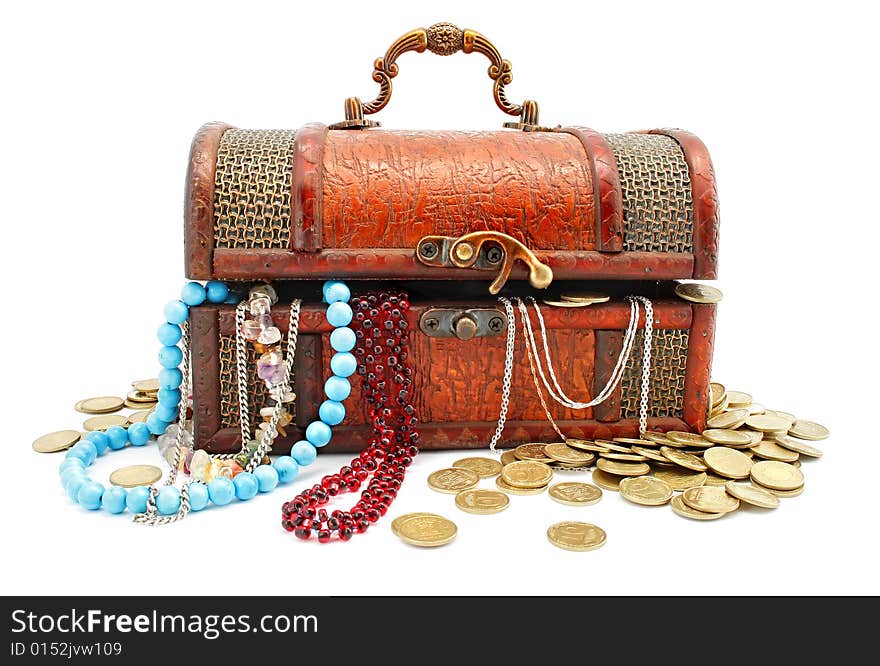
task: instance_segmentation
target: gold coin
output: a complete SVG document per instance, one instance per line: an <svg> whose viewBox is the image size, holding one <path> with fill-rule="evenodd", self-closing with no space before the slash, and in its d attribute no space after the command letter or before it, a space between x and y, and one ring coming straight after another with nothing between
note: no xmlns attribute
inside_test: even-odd
<svg viewBox="0 0 880 666"><path fill-rule="evenodd" d="M714 447L705 451L703 457L705 464L717 474L721 476L733 479L744 479L749 478L749 473L753 463L751 459L746 455L739 451L725 447Z"/></svg>
<svg viewBox="0 0 880 666"><path fill-rule="evenodd" d="M712 429L735 429L743 425L750 416L749 409L734 409L723 413L717 416L710 418L707 422L707 426Z"/></svg>
<svg viewBox="0 0 880 666"><path fill-rule="evenodd" d="M781 446L802 455L817 458L822 457L823 452L809 444L805 441L784 435L775 437L775 441Z"/></svg>
<svg viewBox="0 0 880 666"><path fill-rule="evenodd" d="M113 396L102 396L98 397L83 399L76 403L75 408L78 412L89 414L106 414L118 411L122 408L124 403L123 399Z"/></svg>
<svg viewBox="0 0 880 666"><path fill-rule="evenodd" d="M797 421L796 417L792 414L788 412L777 410L765 410L765 414L772 415L782 418L786 420L792 425Z"/></svg>
<svg viewBox="0 0 880 666"><path fill-rule="evenodd" d="M713 444L699 434L681 431L671 431L667 433L667 438L682 445L698 447L709 447Z"/></svg>
<svg viewBox="0 0 880 666"><path fill-rule="evenodd" d="M393 520L390 526L392 533L399 537L399 530L402 523L411 518L429 516L441 517L436 514L425 512L413 512L415 513L410 513L399 516Z"/></svg>
<svg viewBox="0 0 880 666"><path fill-rule="evenodd" d="M514 449L514 454L517 459L521 461L532 461L545 463L552 462L552 458L550 458L544 453L545 444L539 443L532 443L518 446Z"/></svg>
<svg viewBox="0 0 880 666"><path fill-rule="evenodd" d="M711 408L709 415L709 418L713 418L727 411L728 405L728 398L725 393L721 401L721 402Z"/></svg>
<svg viewBox="0 0 880 666"><path fill-rule="evenodd" d="M796 420L789 430L789 434L804 440L815 441L823 440L829 437L830 433L828 429L821 425L810 421L800 420Z"/></svg>
<svg viewBox="0 0 880 666"><path fill-rule="evenodd" d="M752 436L745 431L730 430L724 429L709 429L702 432L703 437L714 444L737 447L744 446L750 446L752 443Z"/></svg>
<svg viewBox="0 0 880 666"><path fill-rule="evenodd" d="M644 434L644 439L654 442L656 444L666 445L670 441L665 433L652 431L646 431Z"/></svg>
<svg viewBox="0 0 880 666"><path fill-rule="evenodd" d="M95 416L86 420L83 424L83 428L87 431L104 431L115 425L124 426L128 423L127 417L123 415L111 414L105 414L107 415Z"/></svg>
<svg viewBox="0 0 880 666"><path fill-rule="evenodd" d="M605 472L600 469L594 469L592 473L592 481L601 488L613 491L619 491L619 484L622 479L627 477L617 475Z"/></svg>
<svg viewBox="0 0 880 666"><path fill-rule="evenodd" d="M160 468L152 465L133 465L116 469L110 476L110 483L124 488L131 488L141 486L148 486L160 480L162 476L162 472Z"/></svg>
<svg viewBox="0 0 880 666"><path fill-rule="evenodd" d="M765 413L765 414L750 416L746 419L746 425L756 431L767 432L788 431L791 424L785 419L778 416Z"/></svg>
<svg viewBox="0 0 880 666"><path fill-rule="evenodd" d="M640 447L642 446L633 445L632 449L635 454L642 456L647 459L653 460L659 462L666 463L669 461L656 451L651 449Z"/></svg>
<svg viewBox="0 0 880 666"><path fill-rule="evenodd" d="M747 407L752 403L753 399L751 395L747 393L739 391L727 391L728 403L731 408L743 408Z"/></svg>
<svg viewBox="0 0 880 666"><path fill-rule="evenodd" d="M582 506L593 505L602 499L602 490L598 487L592 484L576 482L564 482L555 484L549 488L549 496L554 500L565 505L576 506Z"/></svg>
<svg viewBox="0 0 880 666"><path fill-rule="evenodd" d="M553 477L553 470L543 462L530 461L520 461L509 464L502 469L501 476L508 485L520 488L536 488L547 485Z"/></svg>
<svg viewBox="0 0 880 666"><path fill-rule="evenodd" d="M730 480L725 486L726 492L736 498L751 505L763 508L777 508L780 504L779 499L768 491L760 488L750 483L736 483Z"/></svg>
<svg viewBox="0 0 880 666"><path fill-rule="evenodd" d="M513 450L505 450L501 455L501 459L500 459L502 466L509 464L516 461L517 459L515 455Z"/></svg>
<svg viewBox="0 0 880 666"><path fill-rule="evenodd" d="M726 389L722 384L715 382L710 382L710 389L711 396L710 405L713 407L719 405L726 395Z"/></svg>
<svg viewBox="0 0 880 666"><path fill-rule="evenodd" d="M764 487L776 490L789 491L794 490L804 485L804 474L797 468L784 462L764 460L753 465L750 476L753 481Z"/></svg>
<svg viewBox="0 0 880 666"><path fill-rule="evenodd" d="M610 451L622 453L631 453L631 447L622 445L613 441L607 440L598 439L594 442L599 446L601 446L605 448Z"/></svg>
<svg viewBox="0 0 880 666"><path fill-rule="evenodd" d="M604 303L610 301L610 295L599 292L591 292L586 291L582 292L568 292L560 294L560 297L562 301L584 304L590 305L588 304Z"/></svg>
<svg viewBox="0 0 880 666"><path fill-rule="evenodd" d="M544 451L547 457L559 462L569 464L582 464L586 465L590 464L594 461L596 456L592 453L583 451L570 447L564 443L553 443L545 446Z"/></svg>
<svg viewBox="0 0 880 666"><path fill-rule="evenodd" d="M458 468L446 468L434 472L428 476L428 485L433 489L443 493L452 494L457 494L458 492L472 488L478 484L480 478L478 474L470 469Z"/></svg>
<svg viewBox="0 0 880 666"><path fill-rule="evenodd" d="M697 510L685 504L681 495L677 495L671 499L672 510L678 515L691 519L704 521L713 520L723 517L726 513L709 513Z"/></svg>
<svg viewBox="0 0 880 666"><path fill-rule="evenodd" d="M590 305L590 303L585 303L561 300L542 299L542 302L546 305L553 307L574 308L586 307Z"/></svg>
<svg viewBox="0 0 880 666"><path fill-rule="evenodd" d="M159 380L156 378L151 379L141 380L132 382L132 387L137 391L143 393L150 393L152 394L157 393L160 388Z"/></svg>
<svg viewBox="0 0 880 666"><path fill-rule="evenodd" d="M129 424L137 423L146 421L147 417L151 414L153 410L138 410L129 414L127 418Z"/></svg>
<svg viewBox="0 0 880 666"><path fill-rule="evenodd" d="M757 403L752 403L746 408L749 412L750 415L757 415L766 413L766 409L764 406Z"/></svg>
<svg viewBox="0 0 880 666"><path fill-rule="evenodd" d="M136 391L132 391L127 394L126 399L127 402L140 403L152 403L157 402L157 394L149 394Z"/></svg>
<svg viewBox="0 0 880 666"><path fill-rule="evenodd" d="M673 495L673 487L661 479L649 476L629 477L622 480L619 486L621 495L630 502L647 506L657 506L668 503Z"/></svg>
<svg viewBox="0 0 880 666"><path fill-rule="evenodd" d="M706 479L703 485L710 486L725 486L730 479L722 477L710 472L706 472Z"/></svg>
<svg viewBox="0 0 880 666"><path fill-rule="evenodd" d="M670 486L676 491L682 491L687 489L704 485L707 475L705 472L697 472L674 466L662 469L655 469L653 473L654 477L663 481Z"/></svg>
<svg viewBox="0 0 880 666"><path fill-rule="evenodd" d="M398 536L405 542L411 545L421 547L438 547L449 543L456 537L457 527L453 522L440 516L430 515L416 515L402 522L398 528Z"/></svg>
<svg viewBox="0 0 880 666"><path fill-rule="evenodd" d="M498 475L495 479L496 486L501 490L509 494L522 496L535 495L539 494L547 490L547 485L542 486L535 488L519 488L506 483L502 477Z"/></svg>
<svg viewBox="0 0 880 666"><path fill-rule="evenodd" d="M649 458L640 454L608 452L605 452L598 454L600 458L629 462L644 462L650 459Z"/></svg>
<svg viewBox="0 0 880 666"><path fill-rule="evenodd" d="M804 486L803 485L792 490L786 491L778 490L765 487L752 481L755 486L772 494L777 497L784 498L789 498L798 496L802 494L804 490Z"/></svg>
<svg viewBox="0 0 880 666"><path fill-rule="evenodd" d="M760 458L788 463L794 462L798 460L798 455L795 451L781 446L774 440L762 440L758 445L751 447L751 451Z"/></svg>
<svg viewBox="0 0 880 666"><path fill-rule="evenodd" d="M651 469L649 465L643 462L638 462L634 463L628 462L621 462L600 458L597 463L597 467L601 470L610 474L621 476L641 476L649 473Z"/></svg>
<svg viewBox="0 0 880 666"><path fill-rule="evenodd" d="M455 498L456 506L463 511L474 514L485 515L497 513L505 509L509 506L509 497L505 494L497 490L489 490L476 489L463 491L457 494Z"/></svg>
<svg viewBox="0 0 880 666"><path fill-rule="evenodd" d="M668 460L682 467L699 472L705 472L708 468L704 462L695 456L673 448L664 446L660 448L660 453Z"/></svg>
<svg viewBox="0 0 880 666"><path fill-rule="evenodd" d="M74 430L63 430L46 434L33 441L32 446L33 450L40 453L52 453L62 451L68 449L79 441L81 436L79 432Z"/></svg>
<svg viewBox="0 0 880 666"><path fill-rule="evenodd" d="M623 444L643 446L654 446L656 443L651 440L647 439L634 438L622 437L617 437L612 440L617 443Z"/></svg>
<svg viewBox="0 0 880 666"><path fill-rule="evenodd" d="M547 531L547 536L551 543L560 548L572 551L589 551L601 547L606 542L606 533L600 528L591 524L574 521L565 521L550 526Z"/></svg>
<svg viewBox="0 0 880 666"><path fill-rule="evenodd" d="M567 439L565 444L568 446L579 450L593 452L606 452L611 450L587 440Z"/></svg>
<svg viewBox="0 0 880 666"><path fill-rule="evenodd" d="M727 494L725 487L719 486L702 486L685 490L681 496L685 504L696 510L708 513L728 513L734 511L740 507L740 500Z"/></svg>
<svg viewBox="0 0 880 666"><path fill-rule="evenodd" d="M480 478L490 478L500 474L502 467L502 463L494 459L482 457L468 457L456 461L452 463L452 467L468 469L477 473Z"/></svg>
<svg viewBox="0 0 880 666"><path fill-rule="evenodd" d="M133 410L138 411L143 410L148 408L152 409L157 403L157 401L151 402L133 402L126 399L124 403L124 407Z"/></svg>
<svg viewBox="0 0 880 666"><path fill-rule="evenodd" d="M700 304L714 304L720 302L724 296L719 289L711 286L698 283L677 283L675 289L675 294L684 300Z"/></svg>

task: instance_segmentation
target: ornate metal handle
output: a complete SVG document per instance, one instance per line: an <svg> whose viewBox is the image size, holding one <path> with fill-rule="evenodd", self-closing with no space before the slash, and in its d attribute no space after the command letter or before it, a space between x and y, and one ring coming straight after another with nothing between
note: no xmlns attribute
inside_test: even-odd
<svg viewBox="0 0 880 666"><path fill-rule="evenodd" d="M512 80L511 63L502 58L496 47L480 33L467 29L463 30L450 23L438 23L426 28L418 28L403 35L392 44L384 56L375 61L372 79L380 85L379 95L373 100L366 103L355 97L348 98L345 103L346 120L331 126L336 129L378 126L378 122L366 119L365 115L373 114L384 108L390 100L392 89L392 80L398 73L399 69L396 62L400 55L409 51L421 53L427 50L438 55L447 56L461 51L465 53L478 52L490 59L488 74L493 81L493 94L496 103L501 110L510 115L520 115L520 122L507 122L505 126L528 131L538 129L538 104L532 100L526 100L521 105L510 103L505 88Z"/></svg>

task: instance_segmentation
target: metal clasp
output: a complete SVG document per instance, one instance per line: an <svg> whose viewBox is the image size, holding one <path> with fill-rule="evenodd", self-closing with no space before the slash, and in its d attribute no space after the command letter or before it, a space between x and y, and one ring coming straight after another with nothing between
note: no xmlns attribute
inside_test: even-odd
<svg viewBox="0 0 880 666"><path fill-rule="evenodd" d="M428 309L421 315L419 324L421 331L430 337L457 338L464 341L476 338L498 335L507 330L508 321L504 311L494 308L471 308L438 307Z"/></svg>

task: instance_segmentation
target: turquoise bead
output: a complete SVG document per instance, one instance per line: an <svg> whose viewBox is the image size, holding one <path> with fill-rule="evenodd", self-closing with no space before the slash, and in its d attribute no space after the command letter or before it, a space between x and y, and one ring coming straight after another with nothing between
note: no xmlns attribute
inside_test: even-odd
<svg viewBox="0 0 880 666"><path fill-rule="evenodd" d="M84 473L86 467L84 462L77 458L65 458L59 466L59 473L62 474L69 470L78 470Z"/></svg>
<svg viewBox="0 0 880 666"><path fill-rule="evenodd" d="M142 486L129 489L126 500L126 507L129 512L133 514L140 514L146 512L148 498L150 493L149 488Z"/></svg>
<svg viewBox="0 0 880 666"><path fill-rule="evenodd" d="M179 366L183 359L183 354L181 349L176 346L164 346L159 349L158 356L159 364L164 368L175 368Z"/></svg>
<svg viewBox="0 0 880 666"><path fill-rule="evenodd" d="M151 434L159 436L164 433L170 423L160 419L157 414L153 413L148 416L145 422Z"/></svg>
<svg viewBox="0 0 880 666"><path fill-rule="evenodd" d="M78 492L83 485L91 481L84 475L80 476L73 476L69 478L64 487L66 492L72 501L77 502Z"/></svg>
<svg viewBox="0 0 880 666"><path fill-rule="evenodd" d="M160 389L157 393L157 399L160 404L165 404L174 406L178 405L181 399L181 393L179 388L174 388L172 389Z"/></svg>
<svg viewBox="0 0 880 666"><path fill-rule="evenodd" d="M157 331L157 337L160 343L167 346L176 345L181 340L182 334L180 327L176 325L165 322L160 325Z"/></svg>
<svg viewBox="0 0 880 666"><path fill-rule="evenodd" d="M126 510L127 493L126 489L116 486L112 486L104 490L101 500L102 508L112 514L118 514Z"/></svg>
<svg viewBox="0 0 880 666"><path fill-rule="evenodd" d="M174 515L179 511L181 502L179 490L173 486L164 486L158 490L156 498L156 507L158 512L163 515Z"/></svg>
<svg viewBox="0 0 880 666"><path fill-rule="evenodd" d="M62 487L66 489L72 479L77 478L84 480L87 480L87 476L84 470L82 470L71 468L60 473L60 479Z"/></svg>
<svg viewBox="0 0 880 666"><path fill-rule="evenodd" d="M181 300L188 306L197 306L205 302L207 296L206 292L206 288L199 283L195 282L188 282L183 286L181 293Z"/></svg>
<svg viewBox="0 0 880 666"><path fill-rule="evenodd" d="M121 426L116 425L107 429L106 434L109 440L109 447L113 450L122 450L129 442L129 438L127 430Z"/></svg>
<svg viewBox="0 0 880 666"><path fill-rule="evenodd" d="M357 361L354 355L349 352L340 352L333 355L330 362L331 369L334 374L342 378L346 378L354 374L357 368Z"/></svg>
<svg viewBox="0 0 880 666"><path fill-rule="evenodd" d="M324 387L325 393L329 399L340 402L349 397L351 390L351 385L348 379L334 375L326 380Z"/></svg>
<svg viewBox="0 0 880 666"><path fill-rule="evenodd" d="M242 501L246 501L253 498L258 493L259 487L258 481L252 473L246 472L241 472L233 478L233 484L235 487L235 494L238 499Z"/></svg>
<svg viewBox="0 0 880 666"><path fill-rule="evenodd" d="M89 440L82 440L71 448L66 455L66 457L78 458L84 462L86 466L91 465L97 457L97 449Z"/></svg>
<svg viewBox="0 0 880 666"><path fill-rule="evenodd" d="M182 373L179 368L162 368L159 372L158 378L160 385L160 390L164 389L168 390L172 389L176 389L182 384Z"/></svg>
<svg viewBox="0 0 880 666"><path fill-rule="evenodd" d="M191 482L188 487L191 510L194 511L201 511L206 507L209 501L209 494L207 485L199 482Z"/></svg>
<svg viewBox="0 0 880 666"><path fill-rule="evenodd" d="M339 424L345 419L345 409L341 402L330 400L326 400L319 406L319 416L322 422L329 426L334 426Z"/></svg>
<svg viewBox="0 0 880 666"><path fill-rule="evenodd" d="M168 323L180 325L187 320L189 312L188 306L180 300L176 300L168 302L164 309L164 315Z"/></svg>
<svg viewBox="0 0 880 666"><path fill-rule="evenodd" d="M335 327L339 327L348 326L351 322L353 318L353 312L351 306L347 303L338 301L329 304L326 312L326 316L328 323Z"/></svg>
<svg viewBox="0 0 880 666"><path fill-rule="evenodd" d="M134 423L128 427L128 438L132 445L137 446L143 446L150 440L151 434L147 425L141 422L142 423Z"/></svg>
<svg viewBox="0 0 880 666"><path fill-rule="evenodd" d="M220 281L210 281L205 285L207 300L211 303L223 303L229 295L229 290L226 284Z"/></svg>
<svg viewBox="0 0 880 666"><path fill-rule="evenodd" d="M307 466L314 462L317 456L317 450L309 441L301 440L294 444L291 451L291 455L298 465L303 466ZM277 465L277 460L275 464Z"/></svg>
<svg viewBox="0 0 880 666"><path fill-rule="evenodd" d="M332 436L332 432L330 428L327 424L320 421L314 421L307 426L306 431L306 438L314 447L321 447L326 445L330 440Z"/></svg>
<svg viewBox="0 0 880 666"><path fill-rule="evenodd" d="M175 405L159 403L155 409L157 416L164 421L173 422L179 415L178 405Z"/></svg>
<svg viewBox="0 0 880 666"><path fill-rule="evenodd" d="M263 464L256 467L253 473L259 484L259 492L264 493L270 492L279 484L279 475L272 465Z"/></svg>
<svg viewBox="0 0 880 666"><path fill-rule="evenodd" d="M87 481L80 486L77 495L77 501L80 505L89 510L98 510L101 506L102 496L104 492L104 486L97 482L91 481Z"/></svg>
<svg viewBox="0 0 880 666"><path fill-rule="evenodd" d="M209 499L216 505L221 506L228 504L235 496L235 487L232 481L224 477L212 479L208 484Z"/></svg>
<svg viewBox="0 0 880 666"><path fill-rule="evenodd" d="M91 431L83 439L91 442L96 448L98 455L102 455L107 449L110 443L110 439L104 432L96 431Z"/></svg>
<svg viewBox="0 0 880 666"><path fill-rule="evenodd" d="M351 296L350 289L343 282L337 281L328 281L323 284L322 290L324 301L328 303L339 302L348 302Z"/></svg>
<svg viewBox="0 0 880 666"><path fill-rule="evenodd" d="M299 471L299 467L296 461L290 456L279 456L274 460L273 467L278 475L279 483L288 483L294 480L297 476Z"/></svg>
<svg viewBox="0 0 880 666"><path fill-rule="evenodd" d="M330 344L334 351L341 352L350 352L354 347L356 343L356 336L353 330L348 327L340 327L332 330L330 337Z"/></svg>

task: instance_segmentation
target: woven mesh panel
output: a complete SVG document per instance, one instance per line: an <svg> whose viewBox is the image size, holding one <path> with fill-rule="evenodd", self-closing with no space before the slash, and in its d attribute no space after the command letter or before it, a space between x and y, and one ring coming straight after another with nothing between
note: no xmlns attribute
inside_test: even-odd
<svg viewBox="0 0 880 666"><path fill-rule="evenodd" d="M652 339L652 367L648 416L653 417L682 417L682 411L689 332L687 330L671 329L654 329ZM622 393L621 418L638 418L641 392L641 378L644 343L643 331L639 330L633 349L621 381Z"/></svg>
<svg viewBox="0 0 880 666"><path fill-rule="evenodd" d="M218 153L214 192L215 246L222 248L290 248L291 186L295 130L249 130L229 129L222 136Z"/></svg>
<svg viewBox="0 0 880 666"><path fill-rule="evenodd" d="M624 249L628 251L667 252L692 252L693 220L693 206L689 171L682 151L675 140L663 135L641 134L609 134L604 136L615 153L621 184L625 226Z"/></svg>
<svg viewBox="0 0 880 666"><path fill-rule="evenodd" d="M240 428L235 347L235 337L220 334L219 339L220 388L220 412L221 428ZM253 429L263 420L259 415L259 410L271 404L265 384L257 375L256 366L257 354L252 345L247 344L247 358L248 376L247 380L251 423ZM287 407L293 416L295 412L295 401ZM282 340L282 348L286 350L287 337L284 333ZM295 377L290 381L295 392Z"/></svg>

